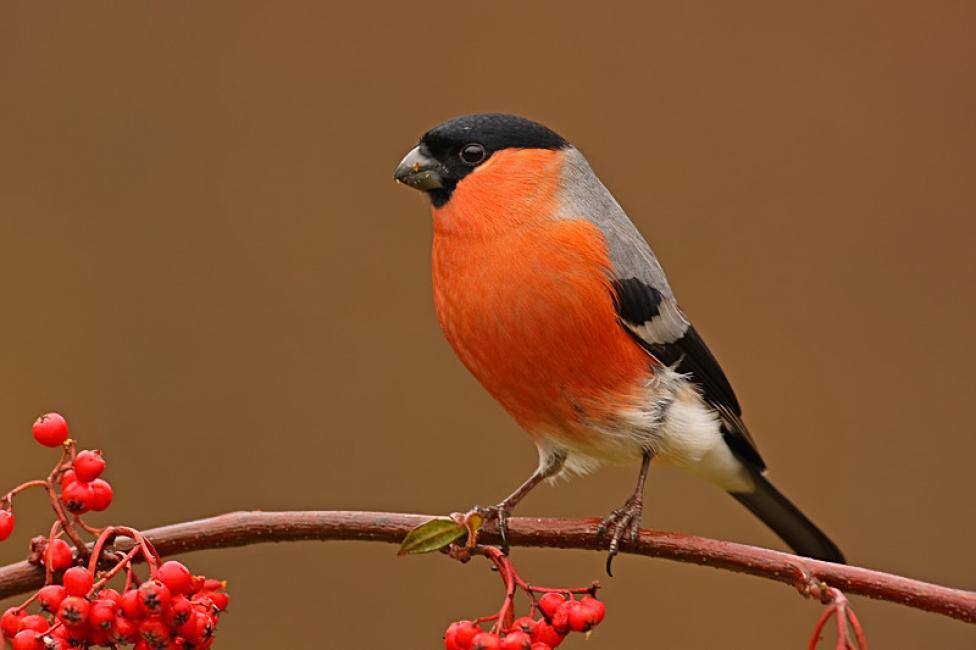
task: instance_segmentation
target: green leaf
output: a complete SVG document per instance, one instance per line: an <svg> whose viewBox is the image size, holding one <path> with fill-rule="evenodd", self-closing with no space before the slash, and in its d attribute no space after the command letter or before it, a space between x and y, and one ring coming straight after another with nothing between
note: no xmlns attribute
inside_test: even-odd
<svg viewBox="0 0 976 650"><path fill-rule="evenodd" d="M446 518L435 518L420 525L409 532L401 544L398 555L419 554L436 551L448 545L466 534L467 530L466 526Z"/></svg>

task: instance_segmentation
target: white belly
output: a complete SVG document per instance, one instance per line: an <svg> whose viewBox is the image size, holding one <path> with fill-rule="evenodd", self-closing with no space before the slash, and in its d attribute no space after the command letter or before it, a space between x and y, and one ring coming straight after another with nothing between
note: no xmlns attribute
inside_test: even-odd
<svg viewBox="0 0 976 650"><path fill-rule="evenodd" d="M726 490L747 491L752 488L752 482L746 469L732 453L723 438L717 413L704 402L695 388L684 376L668 368L659 369L647 387L647 398L640 407L621 411L613 423L591 424L593 434L583 439L572 439L562 435L541 435L540 452L544 455L550 450L562 449L568 454L564 471L580 474L589 473L604 463L622 463L639 461L645 452L652 452L656 461L688 470Z"/></svg>

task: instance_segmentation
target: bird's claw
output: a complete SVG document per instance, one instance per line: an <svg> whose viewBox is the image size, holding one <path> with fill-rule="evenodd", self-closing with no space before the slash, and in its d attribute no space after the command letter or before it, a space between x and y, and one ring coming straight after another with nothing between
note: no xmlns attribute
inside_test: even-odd
<svg viewBox="0 0 976 650"><path fill-rule="evenodd" d="M621 541L625 539L631 543L636 543L640 528L640 523L643 506L642 499L632 496L622 507L611 512L607 517L602 520L597 529L598 539L604 539L608 532L612 531L608 552L606 567L607 574L612 577L612 562L619 553Z"/></svg>
<svg viewBox="0 0 976 650"><path fill-rule="evenodd" d="M486 507L479 506L475 508L481 513L484 518L486 523L494 521L501 541L501 549L504 554L508 555L510 548L508 536L508 523L511 516L511 508L504 502L497 505Z"/></svg>

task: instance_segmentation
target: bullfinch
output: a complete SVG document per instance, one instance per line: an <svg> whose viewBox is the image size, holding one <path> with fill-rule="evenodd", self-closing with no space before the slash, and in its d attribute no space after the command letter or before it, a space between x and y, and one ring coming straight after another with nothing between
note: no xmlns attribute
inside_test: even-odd
<svg viewBox="0 0 976 650"><path fill-rule="evenodd" d="M548 127L514 115L489 113L462 116L437 125L422 136L397 167L394 179L427 194L432 206L433 228L432 280L436 313L446 338L464 365L529 435L539 450L539 465L531 476L490 512L504 537L510 511L540 482L564 474L585 474L605 463L641 463L635 492L600 524L599 534L609 541L608 568L622 541L636 540L643 504L644 483L652 460L683 468L727 491L801 555L841 563L845 560L837 546L768 481L765 463L742 418L740 403L718 362L678 304L660 264L652 250L578 149Z"/></svg>

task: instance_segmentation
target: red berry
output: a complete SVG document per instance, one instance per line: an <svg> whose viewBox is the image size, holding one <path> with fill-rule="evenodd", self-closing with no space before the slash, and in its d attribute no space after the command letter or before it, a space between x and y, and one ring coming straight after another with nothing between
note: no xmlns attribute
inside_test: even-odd
<svg viewBox="0 0 976 650"><path fill-rule="evenodd" d="M551 618L551 623L553 627L559 634L564 635L570 631L570 613L574 607L579 604L573 600L568 600L561 604Z"/></svg>
<svg viewBox="0 0 976 650"><path fill-rule="evenodd" d="M444 636L444 644L445 650L463 650L457 644L454 631L449 627Z"/></svg>
<svg viewBox="0 0 976 650"><path fill-rule="evenodd" d="M100 628L93 628L89 630L85 636L85 640L90 648L91 647L109 645L109 639L110 635L108 630Z"/></svg>
<svg viewBox="0 0 976 650"><path fill-rule="evenodd" d="M57 413L52 412L41 416L35 421L32 427L32 432L35 439L41 444L50 447L57 447L63 444L68 438L68 425L64 417Z"/></svg>
<svg viewBox="0 0 976 650"><path fill-rule="evenodd" d="M168 626L175 629L184 625L190 620L194 610L190 601L183 594L173 597L165 614L164 619Z"/></svg>
<svg viewBox="0 0 976 650"><path fill-rule="evenodd" d="M86 623L90 612L90 604L86 599L79 596L68 596L62 602L58 611L57 618L67 626L72 627L80 626Z"/></svg>
<svg viewBox="0 0 976 650"><path fill-rule="evenodd" d="M591 629L595 624L595 618L592 610L579 602L574 602L572 607L569 612L569 621L570 629L575 632L585 632Z"/></svg>
<svg viewBox="0 0 976 650"><path fill-rule="evenodd" d="M201 589L211 591L218 591L226 587L226 582L216 579L208 578L204 580L203 587L202 585Z"/></svg>
<svg viewBox="0 0 976 650"><path fill-rule="evenodd" d="M88 619L90 625L95 628L105 631L111 630L114 625L117 617L118 606L115 601L107 599L98 599L92 603Z"/></svg>
<svg viewBox="0 0 976 650"><path fill-rule="evenodd" d="M82 514L90 510L92 505L93 495L91 484L77 481L63 487L61 497L61 501L69 511L75 514Z"/></svg>
<svg viewBox="0 0 976 650"><path fill-rule="evenodd" d="M188 568L179 561L167 561L160 565L154 577L167 586L173 596L180 595L189 593L192 581L192 575Z"/></svg>
<svg viewBox="0 0 976 650"><path fill-rule="evenodd" d="M109 600L114 601L117 605L121 605L121 594L117 590L110 588L100 590L97 594L97 599Z"/></svg>
<svg viewBox="0 0 976 650"><path fill-rule="evenodd" d="M169 629L159 617L154 616L145 619L139 623L138 628L139 634L144 641L152 648L164 648L169 639L170 635Z"/></svg>
<svg viewBox="0 0 976 650"><path fill-rule="evenodd" d="M40 650L43 646L40 633L35 630L24 630L17 633L13 639L12 644L13 650Z"/></svg>
<svg viewBox="0 0 976 650"><path fill-rule="evenodd" d="M462 620L451 624L448 629L448 633L453 633L453 638L456 645L460 650L470 650L473 640L477 635L481 633L481 628L473 622L468 620Z"/></svg>
<svg viewBox="0 0 976 650"><path fill-rule="evenodd" d="M513 623L511 629L514 631L521 631L531 635L535 628L537 623L534 619L528 616L517 618Z"/></svg>
<svg viewBox="0 0 976 650"><path fill-rule="evenodd" d="M98 512L104 511L111 505L113 498L113 491L111 485L100 477L91 482L91 486L92 496L90 504L91 510Z"/></svg>
<svg viewBox="0 0 976 650"><path fill-rule="evenodd" d="M115 635L120 643L133 643L137 641L138 637L138 628L137 623L130 619L122 616L117 616L115 623Z"/></svg>
<svg viewBox="0 0 976 650"><path fill-rule="evenodd" d="M50 624L44 616L35 614L25 616L21 619L18 631L25 630L32 630L40 632L46 631L50 626Z"/></svg>
<svg viewBox="0 0 976 650"><path fill-rule="evenodd" d="M551 646L545 643L540 642L532 643L531 650L552 650Z"/></svg>
<svg viewBox="0 0 976 650"><path fill-rule="evenodd" d="M72 647L80 647L87 638L92 629L86 624L71 626L62 625L55 629L54 634L69 641Z"/></svg>
<svg viewBox="0 0 976 650"><path fill-rule="evenodd" d="M510 633L503 638L501 645L501 650L530 650L532 642L529 634L521 631L516 631Z"/></svg>
<svg viewBox="0 0 976 650"><path fill-rule="evenodd" d="M61 603L67 595L66 589L63 586L51 584L41 588L38 592L37 598L43 610L52 614L56 614Z"/></svg>
<svg viewBox="0 0 976 650"><path fill-rule="evenodd" d="M0 541L7 539L12 534L15 523L15 518L12 512L8 510L0 510Z"/></svg>
<svg viewBox="0 0 976 650"><path fill-rule="evenodd" d="M73 469L68 469L61 475L60 484L62 489L68 485L78 481L76 473Z"/></svg>
<svg viewBox="0 0 976 650"><path fill-rule="evenodd" d="M5 638L12 639L20 629L20 623L25 614L25 610L15 607L11 607L6 610L0 618L0 631Z"/></svg>
<svg viewBox="0 0 976 650"><path fill-rule="evenodd" d="M473 650L501 650L501 641L497 634L489 632L481 632L473 638L471 648Z"/></svg>
<svg viewBox="0 0 976 650"><path fill-rule="evenodd" d="M194 593L203 589L207 579L203 576L193 576L191 582L190 592Z"/></svg>
<svg viewBox="0 0 976 650"><path fill-rule="evenodd" d="M533 642L541 642L546 644L552 648L555 648L562 643L564 636L556 631L551 625L542 620L539 620L532 635Z"/></svg>
<svg viewBox="0 0 976 650"><path fill-rule="evenodd" d="M192 603L205 606L213 613L217 613L225 610L229 601L229 595L223 592L200 591L193 595Z"/></svg>
<svg viewBox="0 0 976 650"><path fill-rule="evenodd" d="M551 619L554 615L559 607L565 603L566 601L565 597L561 594L553 592L548 592L541 597L538 604L540 610L547 619Z"/></svg>
<svg viewBox="0 0 976 650"><path fill-rule="evenodd" d="M50 567L53 571L58 571L66 568L72 564L73 560L73 556L70 546L63 540L59 538L52 541L45 550L44 557L45 565Z"/></svg>
<svg viewBox="0 0 976 650"><path fill-rule="evenodd" d="M101 450L85 450L78 453L73 463L76 474L78 480L84 482L90 482L99 477L105 469L106 463L102 456Z"/></svg>
<svg viewBox="0 0 976 650"><path fill-rule="evenodd" d="M139 602L143 609L148 615L161 614L166 610L171 600L171 594L168 588L161 582L155 579L142 583L138 590Z"/></svg>
<svg viewBox="0 0 976 650"><path fill-rule="evenodd" d="M457 629L463 625L467 625L468 621L457 621L450 624L445 632L444 639L446 650L463 650L456 640Z"/></svg>
<svg viewBox="0 0 976 650"><path fill-rule="evenodd" d="M66 570L63 576L62 582L66 591L69 596L86 596L93 586L94 578L92 574L87 568L76 566Z"/></svg>
<svg viewBox="0 0 976 650"><path fill-rule="evenodd" d="M187 641L194 644L201 644L213 637L214 625L214 619L200 610L195 610L190 620L184 625L176 629L177 633Z"/></svg>
<svg viewBox="0 0 976 650"><path fill-rule="evenodd" d="M122 608L124 615L131 620L136 621L144 617L145 613L141 604L138 590L134 588L127 591L122 595L120 604Z"/></svg>
<svg viewBox="0 0 976 650"><path fill-rule="evenodd" d="M591 610L594 626L602 622L605 616L605 604L601 601L591 596L586 596L580 600L581 605Z"/></svg>
<svg viewBox="0 0 976 650"><path fill-rule="evenodd" d="M229 603L229 595L225 592L210 592L208 595L215 609L221 612L226 610Z"/></svg>

